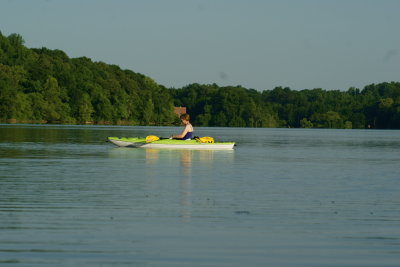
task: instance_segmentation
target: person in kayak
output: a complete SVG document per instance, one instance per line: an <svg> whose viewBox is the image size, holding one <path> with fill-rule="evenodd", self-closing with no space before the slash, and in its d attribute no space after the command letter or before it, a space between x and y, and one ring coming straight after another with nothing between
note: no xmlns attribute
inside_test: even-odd
<svg viewBox="0 0 400 267"><path fill-rule="evenodd" d="M180 134L174 135L173 135L169 138L172 139L189 140L193 138L193 127L190 123L189 121L190 117L188 113L187 115L186 113L180 116L181 121L184 128Z"/></svg>

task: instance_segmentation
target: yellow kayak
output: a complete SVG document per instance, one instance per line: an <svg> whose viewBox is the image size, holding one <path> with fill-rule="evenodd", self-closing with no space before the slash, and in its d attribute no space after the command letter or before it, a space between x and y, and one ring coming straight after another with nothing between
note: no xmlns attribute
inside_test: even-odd
<svg viewBox="0 0 400 267"><path fill-rule="evenodd" d="M108 141L120 147L125 147L148 148L156 148L179 149L203 149L222 150L233 149L235 145L235 142L223 142L205 143L199 142L195 140L187 140L165 139L161 139L154 141L150 142L146 142L146 138L126 138L112 137L108 137Z"/></svg>

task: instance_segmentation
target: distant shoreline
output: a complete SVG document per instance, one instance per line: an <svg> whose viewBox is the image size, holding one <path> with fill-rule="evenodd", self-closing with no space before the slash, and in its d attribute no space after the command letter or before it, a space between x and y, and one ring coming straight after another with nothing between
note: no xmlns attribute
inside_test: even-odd
<svg viewBox="0 0 400 267"><path fill-rule="evenodd" d="M87 122L83 123L61 122L52 122L33 120L27 121L29 120L22 120L10 119L5 121L0 119L0 124L15 125L26 125L30 124L37 125L60 125L83 126L130 126L149 127L153 126L158 127L175 127L179 125L171 123L169 124L163 123L165 124L159 124L153 123L146 125L134 123L135 122L123 121L113 122L109 121ZM196 127L208 127L212 128L216 127L216 128L220 127L225 128L237 128L260 129L264 128L289 129L333 129L354 130L400 130L398 129L385 129L367 128L369 127L361 128L326 128L314 127L310 128L298 127L246 127L218 126L195 126Z"/></svg>
<svg viewBox="0 0 400 267"><path fill-rule="evenodd" d="M130 121L119 121L115 122L109 121L90 121L78 123L74 122L64 122L58 121L50 122L43 120L25 120L9 119L7 120L0 120L1 125L2 124L11 124L9 125L18 124L28 124L49 125L104 125L125 126L177 126L176 124L170 123L165 123L159 124L155 123L151 123L147 125L140 124Z"/></svg>

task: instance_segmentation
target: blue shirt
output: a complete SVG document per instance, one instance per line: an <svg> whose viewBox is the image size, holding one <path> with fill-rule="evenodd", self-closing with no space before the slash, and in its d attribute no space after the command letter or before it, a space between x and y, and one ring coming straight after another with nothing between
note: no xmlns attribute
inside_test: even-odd
<svg viewBox="0 0 400 267"><path fill-rule="evenodd" d="M193 132L187 132L186 135L181 139L183 140L192 139L193 137Z"/></svg>

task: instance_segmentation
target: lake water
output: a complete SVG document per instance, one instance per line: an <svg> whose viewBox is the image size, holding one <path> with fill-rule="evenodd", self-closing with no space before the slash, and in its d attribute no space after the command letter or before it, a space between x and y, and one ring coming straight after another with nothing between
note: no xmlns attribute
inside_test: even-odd
<svg viewBox="0 0 400 267"><path fill-rule="evenodd" d="M173 127L73 126L49 125L4 125L0 126L0 265L11 266L400 266L400 131L355 130L279 129L195 128L198 136L212 136L220 140L238 142L234 151L196 151L119 148L105 142L106 136L145 136L151 134L167 136L181 129Z"/></svg>

